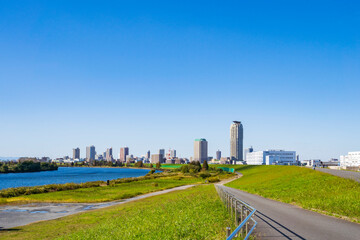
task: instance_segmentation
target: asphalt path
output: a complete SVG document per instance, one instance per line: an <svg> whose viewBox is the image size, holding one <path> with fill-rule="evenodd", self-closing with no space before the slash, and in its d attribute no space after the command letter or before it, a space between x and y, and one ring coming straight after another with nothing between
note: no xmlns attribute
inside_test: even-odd
<svg viewBox="0 0 360 240"><path fill-rule="evenodd" d="M126 203L146 198L171 192L179 190L183 190L195 186L193 185L187 185L164 190L141 195L131 198L123 200L117 201L98 203L36 203L21 205L8 205L0 206L0 230L4 230L7 229L21 226L40 221L47 220L55 219L66 216L78 213L102 208Z"/></svg>
<svg viewBox="0 0 360 240"><path fill-rule="evenodd" d="M339 177L346 178L354 180L358 182L360 182L360 172L351 171L341 170L332 169L322 168L314 168L318 171L319 171L331 174Z"/></svg>
<svg viewBox="0 0 360 240"><path fill-rule="evenodd" d="M269 239L273 240L278 239L296 239L337 240L341 239L352 240L360 240L360 224L354 223L348 221L306 210L296 206L268 199L225 186L220 185L235 196L258 210L254 217L258 224L255 231L257 239Z"/></svg>

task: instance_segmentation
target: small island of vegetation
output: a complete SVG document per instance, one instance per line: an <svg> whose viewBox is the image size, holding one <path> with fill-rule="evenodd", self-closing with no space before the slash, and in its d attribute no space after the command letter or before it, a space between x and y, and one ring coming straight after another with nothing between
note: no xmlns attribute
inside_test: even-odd
<svg viewBox="0 0 360 240"><path fill-rule="evenodd" d="M18 173L31 172L48 171L57 170L58 166L57 165L53 163L43 162L38 162L30 160L24 160L26 161L14 162L0 162L0 173Z"/></svg>

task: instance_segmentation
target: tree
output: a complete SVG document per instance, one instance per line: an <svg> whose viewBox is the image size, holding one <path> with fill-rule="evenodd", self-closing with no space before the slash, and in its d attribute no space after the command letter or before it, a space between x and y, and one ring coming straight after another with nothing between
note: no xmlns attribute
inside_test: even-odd
<svg viewBox="0 0 360 240"><path fill-rule="evenodd" d="M207 171L209 168L207 161L206 159L203 164L202 169Z"/></svg>
<svg viewBox="0 0 360 240"><path fill-rule="evenodd" d="M159 161L157 164L156 162L156 169L160 169L161 167L161 165Z"/></svg>

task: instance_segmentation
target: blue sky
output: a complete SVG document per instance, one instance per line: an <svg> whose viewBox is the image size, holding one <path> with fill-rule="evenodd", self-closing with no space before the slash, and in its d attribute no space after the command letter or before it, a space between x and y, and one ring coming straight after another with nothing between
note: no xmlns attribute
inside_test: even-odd
<svg viewBox="0 0 360 240"><path fill-rule="evenodd" d="M44 156L57 157L71 154L72 148L81 147L81 156L85 157L85 146L94 144L98 152L104 152L106 147L113 147L116 156L121 146L129 146L131 154L142 155L148 150L154 152L161 148L175 148L183 158L193 155L193 139L206 138L209 142L209 155L214 156L217 149L221 149L226 157L229 153L229 126L233 120L243 121L244 129L244 145L261 151L270 148L296 150L302 159L313 158L326 159L360 149L360 110L360 4L354 1L203 1L7 1L0 4L0 156Z"/></svg>

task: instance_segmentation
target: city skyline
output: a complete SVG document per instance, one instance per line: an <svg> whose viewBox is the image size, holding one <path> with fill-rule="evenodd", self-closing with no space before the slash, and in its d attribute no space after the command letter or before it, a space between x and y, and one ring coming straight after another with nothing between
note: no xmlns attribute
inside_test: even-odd
<svg viewBox="0 0 360 240"><path fill-rule="evenodd" d="M209 141L209 154L214 155L219 148L224 156L229 156L228 125L231 120L240 119L246 128L245 148L252 146L257 149L295 149L302 159L328 159L359 150L358 144L360 113L356 110L359 104L360 72L360 52L358 26L360 22L358 11L359 3L327 2L287 4L283 2L233 2L226 4L212 2L180 3L175 6L168 2L109 2L98 4L91 2L84 4L63 1L25 2L8 1L0 6L0 118L0 157L42 156L57 157L71 154L70 150L75 146L83 149L92 144L103 151L114 145L114 157L118 154L119 146L129 145L133 154L142 155L148 150L173 147L183 156L191 156L193 151L192 141L200 135Z"/></svg>

